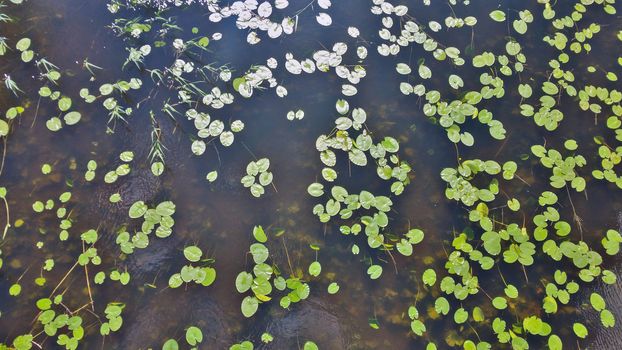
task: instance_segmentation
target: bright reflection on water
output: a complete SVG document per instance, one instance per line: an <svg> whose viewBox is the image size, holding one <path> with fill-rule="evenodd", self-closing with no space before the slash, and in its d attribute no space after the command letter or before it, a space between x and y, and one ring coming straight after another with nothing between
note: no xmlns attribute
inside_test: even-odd
<svg viewBox="0 0 622 350"><path fill-rule="evenodd" d="M121 288L112 282L96 288L93 297L99 315L110 300L126 302L123 330L101 342L101 337L92 337L82 348L134 349L160 346L165 339L181 336L188 325L200 325L210 342L206 348L221 349L244 339L257 339L266 329L277 335L299 332L300 337L288 343L274 343L274 349L290 349L312 338L323 349L422 349L426 342L409 336L408 307L429 294L418 279L425 268L442 266L453 235L472 228L466 210L444 198L445 185L439 178L440 169L456 166L456 150L441 127L427 120L421 111L422 100L400 94L395 65L399 62L416 62L424 57L434 73L431 85L447 91L446 80L451 73L461 74L467 88L477 86L480 72L436 62L419 47L402 51L398 57L381 58L375 52L380 17L369 14L369 0L335 0L331 14L335 24L328 29L318 27L311 12L301 16L297 34L251 46L246 44L246 32L236 29L232 20L213 25L198 8L174 12L178 25L208 33L223 32L224 40L210 43L210 51L199 59L204 63L228 64L240 72L273 56L281 62L288 51L302 58L339 40L347 41L353 50L358 41L346 36L346 27L355 26L361 29L360 44L370 43L366 79L358 86L359 94L348 99L350 105L366 109L369 129L379 138L390 135L401 141L401 155L414 169L413 181L396 201L390 216L392 230L401 233L417 226L425 231L427 237L410 258L395 256L395 267L390 257L367 249L365 239L342 236L337 223L322 225L312 213L316 201L305 193L308 185L318 179L322 168L315 146L316 137L333 129L335 100L340 96L341 82L333 74L281 75L290 95L283 100L270 91L248 100L237 98L234 104L218 112L223 120L240 119L247 125L232 148L208 147L207 156L193 157L190 151L192 125L181 117L176 125L163 115L159 115L165 138L167 171L161 179L142 182L138 177L149 177L147 157L151 142L148 109L158 110L169 96L163 93L149 99L127 124L118 124L114 134L105 134L107 116L93 104L79 107L84 119L78 126L51 134L43 122L55 110L47 106L28 110L9 139L2 185L10 189L11 216L26 221L2 247L6 263L0 274L0 338L7 340L28 331L36 314L35 299L52 291L72 265L82 248L76 244L58 245L58 220L51 216L32 216L32 201L58 197L72 183L74 234L98 226L103 239L98 248L108 266L126 267L133 273L131 285ZM123 42L106 27L114 19L105 9L105 2L76 0L31 1L16 12L19 26L7 26L5 37L31 37L36 49L68 72L60 87L76 96L81 87L94 85L80 65L85 58L104 69L97 73L97 83L138 76L147 83L150 74L129 67L119 70L127 55ZM119 164L118 153L132 149L137 155L132 183L139 185L121 187L129 195L154 201L171 200L177 204L173 237L158 241L128 261L120 261L114 240L116 224L124 222L126 212L107 203L111 191L99 181L91 185L82 180L87 161L94 158L100 166L99 176ZM311 299L285 314L276 301L260 307L259 314L247 321L238 310L243 296L235 292L235 275L249 266L248 250L253 225L263 225L272 235L269 245L275 263L283 269L304 270L315 257L311 244L321 246L317 256L323 267L321 278L311 281ZM539 193L547 182L539 179L549 176L531 166L536 160L521 161L521 156L534 143L546 138L549 144L562 144L518 112L518 92L507 90L507 98L487 101L486 109L492 110L508 131L506 142L493 141L484 127L473 128L478 147L463 150L459 157L518 161L520 176L534 186L514 182L518 194ZM483 20L496 4L485 3L454 7L461 15L482 18L474 33L465 30L437 33L436 39L466 50L503 47L504 35L493 22ZM165 289L169 276L183 266L183 247L198 244L214 258L219 277L210 288ZM614 227L622 202L613 200L604 183L592 183L589 188L589 198L573 197L576 210L581 213L586 239L606 227ZM276 190L269 188L261 199L255 199L238 183L252 157L270 157ZM591 137L598 132L591 115L579 114L575 105L562 106L567 117L558 132L575 138L589 155L596 149ZM549 25L540 20L530 26L527 40L522 40L531 72L547 72L547 60L555 52L543 44L540 35ZM371 170L350 169L345 164L339 169L352 193L364 189L388 193L388 189ZM83 274L75 272L66 283L68 308L78 308L89 300ZM443 2L425 8L420 1L408 1L412 13L423 22L445 19L453 10ZM459 336L468 326L458 329L449 317L428 331L429 339L439 342ZM520 289L537 288L539 269L549 271L550 266L530 269L528 285L520 269L504 271ZM43 289L32 283L45 259L55 257L57 266L45 276L49 281ZM10 71L12 76L29 77L37 72L30 66L2 61L0 71ZM381 279L371 282L366 273L370 257L382 260L385 271ZM479 279L488 293L498 292L501 276L494 270ZM145 63L151 67L169 66L173 55L148 57ZM7 290L23 274L23 296L18 298L9 297ZM284 117L289 110L304 109L305 119L292 123ZM594 53L610 44L613 38L596 37L592 43ZM539 11L537 5L508 0L504 6ZM39 81L22 79L24 91L37 91ZM334 280L342 287L337 295L328 295L325 287ZM55 167L52 176L41 176L40 166L47 162ZM217 168L220 178L211 185L205 179L206 173ZM14 103L7 94L0 96L2 110ZM593 54L589 58L607 65L610 58ZM349 253L354 242L362 248L359 256ZM576 71L596 62L577 62ZM290 1L292 8L304 7L303 1ZM88 332L97 332L98 323L88 324ZM34 93L27 102L35 106L39 99ZM37 241L45 243L41 250L33 247ZM370 322L379 324L379 329L370 328Z"/></svg>

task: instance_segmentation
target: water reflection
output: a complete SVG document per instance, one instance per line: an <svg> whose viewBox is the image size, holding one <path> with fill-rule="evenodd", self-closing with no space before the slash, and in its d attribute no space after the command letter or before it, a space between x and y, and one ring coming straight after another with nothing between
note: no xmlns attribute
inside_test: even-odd
<svg viewBox="0 0 622 350"><path fill-rule="evenodd" d="M165 135L167 172L160 180L152 177L146 164L151 140L148 109L156 110L175 92L164 92L144 103L146 107L113 134L105 134L106 116L94 105L79 106L84 118L82 124L55 134L47 131L43 122L54 110L45 105L22 116L9 141L3 184L10 189L9 201L13 215L26 221L1 248L7 257L0 284L2 292L22 276L24 297L16 298L0 294L0 336L7 340L29 329L36 312L34 302L39 296L50 293L73 264L82 247L74 243L58 246L58 220L52 215L32 216L32 201L56 197L68 188L75 192L71 207L75 221L72 234L99 227L104 238L98 248L105 263L132 271L132 283L124 289L109 283L95 290L96 309L100 314L108 301L124 301L126 324L120 332L106 339L105 347L119 349L157 347L167 338L179 337L190 324L201 326L212 348L221 348L244 339L258 340L264 330L283 337L270 348L287 349L314 337L327 349L421 349L428 340L409 337L409 322L405 312L415 301L426 306L437 297L417 280L425 268L442 266L454 235L473 228L463 208L444 199L444 184L437 177L442 168L456 166L456 148L446 140L445 131L422 115L420 100L400 94L394 64L426 57L420 48L387 59L372 54L366 63L368 77L358 86L359 94L349 100L350 105L367 109L369 129L378 135L391 135L401 142L403 157L415 170L412 183L396 202L390 216L393 232L405 232L412 227L421 227L427 236L412 258L396 257L395 267L388 256L367 249L364 238L343 238L336 224L322 225L311 213L316 201L305 194L307 186L320 176L321 167L315 147L316 137L333 129L335 99L342 85L333 75L283 76L290 95L282 100L270 92L249 100L238 100L218 114L245 121L246 128L240 137L244 143L197 158L190 156L191 124L160 118ZM132 69L119 71L127 54L123 43L105 27L113 21L101 1L31 1L18 10L19 26L6 26L10 37L30 36L38 49L68 73L60 88L75 95L83 86L95 86L80 65L85 57L105 69L96 74L98 83L137 76L148 82L149 74ZM309 246L319 244L318 258L326 273L310 283L313 299L285 314L277 305L261 305L259 317L247 321L238 310L243 296L232 291L237 273L250 267L247 253L253 225L261 224L272 234L284 230L284 234L268 243L274 263L283 269L290 264L294 270L305 270L316 254ZM301 25L296 35L250 47L245 42L246 34L227 21L216 25L208 23L201 11L176 11L180 27L222 32L227 40L212 43L204 59L230 65L239 71L282 53L285 48L301 58L338 40L348 40L342 23L325 30L313 25ZM514 182L512 193L532 195L541 191L543 174L532 168L536 160L521 161L521 155L536 141L559 142L518 114L518 94L509 90L507 99L486 102L510 132L505 142L493 142L484 128L475 127L474 134L480 147L464 150L458 157L517 161L524 165L518 174L529 184ZM107 197L116 191L127 191L127 197L151 201L172 200L178 205L174 235L125 260L119 259L114 237L119 224L126 222L126 207L108 208ZM168 277L183 266L183 246L198 244L214 258L218 279L209 289L167 290ZM610 201L610 185L592 183L588 197L573 198L577 211L582 214L586 237L614 224L622 203ZM255 157L270 157L278 192L271 189L260 200L255 199L238 183L248 162ZM336 4L333 17L346 19L361 30L361 38L374 41L380 19L370 15L367 1L348 0ZM439 32L437 40L451 43L465 50L503 45L504 37L488 35L495 29L484 21L475 31ZM571 135L590 153L593 135L599 131L591 118L578 114L575 105L562 106L568 122L563 123L559 133ZM531 72L546 72L553 49L544 48L537 34L548 24L538 21L531 26L524 47ZM119 189L103 184L101 175L119 164L118 154L125 150L133 150L139 163L130 178L120 180ZM434 322L428 339L453 345L461 344L467 326L457 329L448 317ZM468 87L477 85L478 73L426 59L435 74L431 86L443 87L449 74L460 72ZM340 172L350 188L389 193L372 172L349 173L345 166ZM68 302L70 309L77 309L90 298L82 274L75 273L65 286L74 296ZM416 2L412 12L426 18L444 18L452 10L445 5L426 7ZM31 283L45 259L52 257L57 261L54 271L45 274L49 283L40 288ZM385 273L380 281L370 281L365 272L370 257L384 260ZM529 284L520 270L503 271L522 290L538 280L539 269L532 269ZM89 184L82 178L87 162L93 158L102 168L99 181ZM480 276L487 293L499 293L501 276L495 271ZM489 12L490 4L481 3L464 8L465 14L481 17ZM11 75L27 77L37 73L23 64L10 64ZM285 120L286 111L302 108L306 118L296 123ZM170 63L171 57L149 57L145 65L159 68ZM341 292L330 296L325 287L332 281L340 282ZM205 174L217 168L220 180L212 184L205 181ZM41 176L40 165L47 162L56 169L51 176ZM34 79L22 81L26 90L35 92L40 83ZM84 344L85 348L100 346L100 340L93 336ZM592 42L594 49L608 45L605 38ZM363 249L359 256L350 253L353 242ZM312 23L314 16L305 13L300 23ZM2 107L13 103L9 96L1 96ZM435 320L434 311L422 308L418 310ZM97 333L97 322L88 325L89 332ZM37 105L37 97L33 93L27 103ZM524 7L523 2L513 1L507 6ZM44 243L41 249L33 248L38 240ZM610 203L606 209L592 203Z"/></svg>

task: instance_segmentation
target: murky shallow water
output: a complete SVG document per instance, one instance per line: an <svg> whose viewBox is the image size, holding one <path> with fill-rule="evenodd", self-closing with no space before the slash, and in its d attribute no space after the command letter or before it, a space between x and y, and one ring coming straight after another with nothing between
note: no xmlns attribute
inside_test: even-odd
<svg viewBox="0 0 622 350"><path fill-rule="evenodd" d="M394 64L424 57L421 47L387 58L371 53L366 66L368 75L358 87L359 93L349 99L350 105L366 108L369 128L375 135L391 135L401 142L401 157L414 167L414 176L404 195L397 198L390 216L392 230L405 231L410 227L421 227L427 236L411 258L395 256L397 265L367 247L365 240L341 236L337 223L321 224L311 212L316 201L306 194L307 186L320 176L321 165L314 143L318 135L329 132L334 124L334 104L342 85L334 75L282 76L290 94L283 100L270 91L248 101L240 99L218 114L245 121L246 127L232 148L207 151L207 156L195 157L190 154L190 124L181 117L177 126L163 115L158 115L165 137L167 171L159 180L148 180L145 186L124 186L129 195L154 201L171 200L177 204L174 235L121 262L114 241L116 227L127 213L106 203L111 190L100 180L104 172L117 166L119 152L132 149L137 155L135 174L148 173L148 155L151 142L148 108L157 109L170 94L162 93L144 103L148 105L112 134L105 134L107 117L97 105L79 105L84 120L76 126L51 134L43 121L54 111L48 106L27 109L9 138L2 185L8 188L12 220L24 219L24 226L12 229L1 247L6 262L0 273L0 339L7 341L29 330L36 313L35 300L51 292L72 265L81 248L76 242L58 245L58 220L51 215L32 215L32 202L56 197L72 184L72 234L99 227L102 240L99 251L105 263L133 271L132 282L125 288L109 282L94 289L95 308L100 315L108 301L124 301L124 327L102 343L101 337L90 337L81 346L125 349L159 347L165 339L181 337L187 325L199 324L210 339L209 348L220 349L245 339L256 339L267 329L276 335L294 332L317 341L322 349L422 349L426 341L409 335L408 306L430 294L416 278L428 267L441 268L454 235L472 227L466 209L444 198L445 183L437 176L443 168L456 166L456 148L447 141L444 129L428 121L421 111L421 100L401 95ZM119 70L127 55L123 41L106 28L113 20L102 1L32 1L10 13L19 19L19 25L3 25L1 34L11 38L29 36L38 50L71 76L62 81L61 89L75 96L81 87L137 76L148 82L149 74L130 68ZM251 47L245 43L246 32L236 29L231 20L213 25L200 10L175 11L178 24L184 28L197 27L203 32L222 32L226 40L214 41L202 59L241 69L289 51L302 58L339 40L346 40L345 27L355 25L374 50L381 18L369 14L370 3L360 0L334 1L333 19L345 18L326 30L315 25L312 13L302 14L297 34ZM310 282L313 297L285 316L276 302L261 306L259 315L247 320L238 311L243 296L234 291L236 273L249 267L248 245L254 242L251 233L254 225L263 225L269 233L285 232L268 243L276 265L305 270L316 254L309 246L317 243L324 273ZM485 104L509 131L505 142L494 142L483 127L472 130L480 147L461 150L461 158L513 160L520 164L519 174L530 186L514 181L512 191L527 196L541 192L547 176L534 159L520 160L532 144L546 138L547 144L560 146L565 139L554 137L517 112L520 96L508 90L507 98ZM599 239L604 228L615 228L622 205L612 185L591 181L588 196L573 195L574 206L581 215L586 239ZM168 277L183 266L182 249L191 243L203 247L214 259L219 278L208 289L166 290ZM592 138L602 131L592 118L570 103L562 106L566 116L557 134L576 138L585 154L597 154ZM255 199L238 183L252 157L270 157L278 192L271 189L260 199ZM474 48L502 46L504 39L490 21L481 21L473 34L468 30L438 33L437 40L465 49L472 41ZM556 52L541 42L540 35L547 24L541 20L531 24L527 39L520 40L527 55L530 72L546 72L547 60ZM598 36L591 42L594 49L589 62L577 60L576 71L595 63L609 70L616 70L606 52L621 45L611 37ZM65 284L71 310L81 307L89 297L82 271L75 271ZM22 78L20 86L26 91L37 91L39 82L26 78L37 73L33 67L2 60L0 70ZM389 192L373 173L359 172L347 176L347 185L354 190L365 189ZM423 21L444 19L452 9L444 3L426 7L411 0L411 11ZM450 339L465 331L447 319L434 323L427 340ZM529 270L527 284L520 269L504 271L520 289L532 288L538 279L539 267ZM436 72L432 85L443 85L452 68L427 56L426 62ZM457 6L461 14L484 18L496 4ZM45 258L56 259L54 271L44 273L49 283L42 288L33 283ZM385 260L382 279L372 282L365 272L371 258ZM481 284L488 293L498 293L502 281L494 269ZM85 183L82 175L89 159L97 160L99 181ZM79 64L86 58L103 68L94 84ZM468 87L477 83L479 73L457 68ZM170 63L172 57L147 57L146 66L161 67ZM287 110L304 109L306 118L299 122L286 121ZM19 299L9 296L7 290L19 278L24 289ZM328 295L326 286L336 280L342 288L337 295ZM220 178L212 184L205 181L206 173L218 168ZM0 104L3 108L16 103L3 89ZM42 163L54 164L53 175L40 175ZM525 8L522 1L505 1L506 8ZM621 29L619 17L605 19L607 24ZM274 349L294 348L294 343L276 343ZM350 252L353 242L363 248L356 257ZM86 330L97 333L98 322L91 321ZM36 93L28 96L31 107L38 104ZM278 323L288 319L293 331ZM302 2L291 1L293 8L303 7ZM572 213L566 203L561 215ZM47 340L44 348L54 348L53 341ZM37 241L45 242L42 248L33 248ZM370 323L378 322L380 329L371 329ZM549 322L564 322L561 315ZM137 102L145 95L131 96Z"/></svg>

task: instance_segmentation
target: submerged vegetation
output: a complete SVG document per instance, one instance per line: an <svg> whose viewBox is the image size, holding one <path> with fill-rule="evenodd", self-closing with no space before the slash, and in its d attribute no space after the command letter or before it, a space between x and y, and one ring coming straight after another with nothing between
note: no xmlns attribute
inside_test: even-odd
<svg viewBox="0 0 622 350"><path fill-rule="evenodd" d="M35 0L0 0L0 196L4 223L0 242L0 349L124 348L130 339L141 348L344 349L393 348L437 350L621 348L619 254L622 242L622 92L617 78L622 74L622 30L619 0L532 1L525 2L460 0L94 0L78 16L95 17L84 33L59 44L54 33L33 24L45 10L68 11L76 0L37 5ZM157 304L157 319L143 318ZM92 46L73 50L70 41ZM65 12L61 21L68 25L75 21ZM153 339L131 339L147 332Z"/></svg>

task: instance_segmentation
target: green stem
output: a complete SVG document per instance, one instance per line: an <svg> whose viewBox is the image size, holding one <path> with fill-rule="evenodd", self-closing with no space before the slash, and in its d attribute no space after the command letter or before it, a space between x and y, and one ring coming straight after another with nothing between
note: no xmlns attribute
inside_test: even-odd
<svg viewBox="0 0 622 350"><path fill-rule="evenodd" d="M8 230L11 226L10 221L10 215L8 201L7 203L6 197L2 197L3 200L5 204L6 213L7 217L7 221L5 226L2 238L4 240L7 234Z"/></svg>

